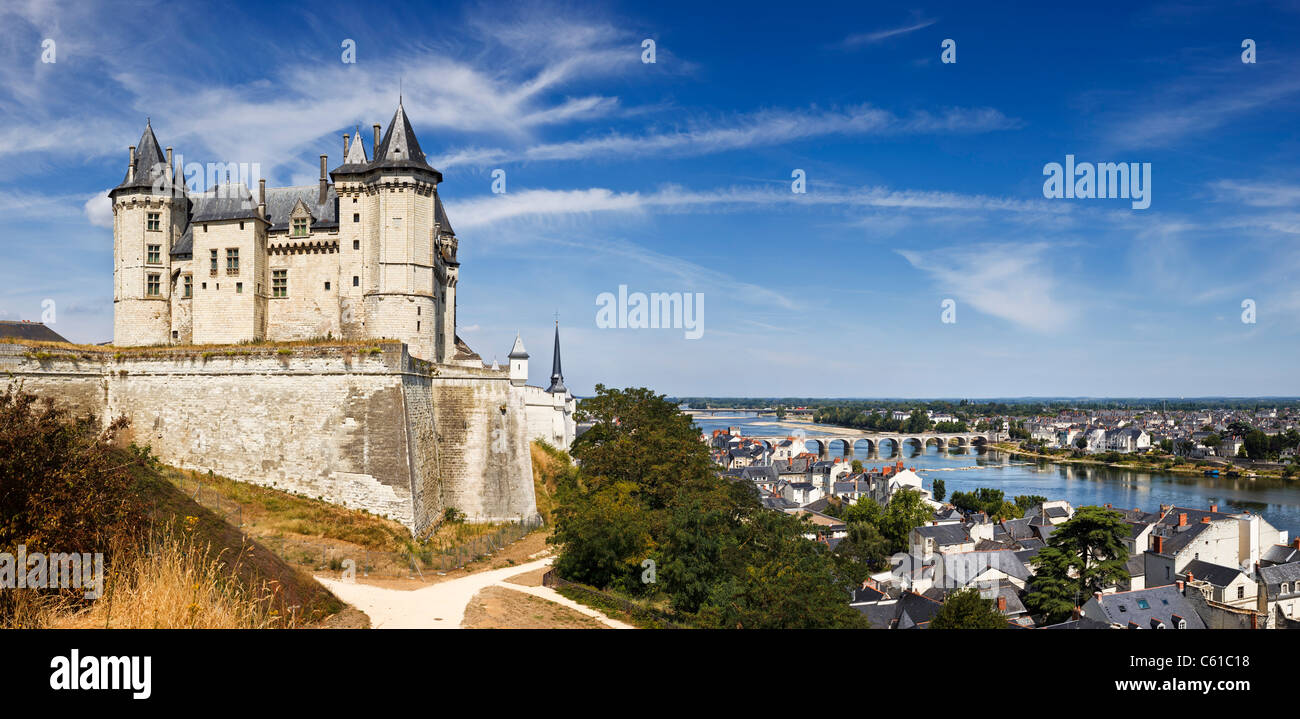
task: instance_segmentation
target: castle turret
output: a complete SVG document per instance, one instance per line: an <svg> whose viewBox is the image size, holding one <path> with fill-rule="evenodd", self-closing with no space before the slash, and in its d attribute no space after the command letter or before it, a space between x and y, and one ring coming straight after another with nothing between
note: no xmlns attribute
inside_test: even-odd
<svg viewBox="0 0 1300 719"><path fill-rule="evenodd" d="M510 364L510 380L513 386L524 386L528 378L528 364L529 356L524 347L521 337L517 333L517 336L509 356Z"/></svg>
<svg viewBox="0 0 1300 719"><path fill-rule="evenodd" d="M381 140L377 135L373 159L366 163L359 131L350 144L343 164L332 172L339 201L339 218L342 252L343 303L360 300L360 312L344 307L344 333L405 341L412 355L431 361L445 361L455 352L454 315L448 324L444 306L454 302L454 294L444 299L449 281L448 273L439 261L436 222L437 187L443 175L428 164L401 102Z"/></svg>
<svg viewBox="0 0 1300 719"><path fill-rule="evenodd" d="M161 344L171 342L172 247L180 238L187 223L188 203L183 184L173 184L174 173L148 121L139 143L129 148L129 162L123 182L109 192L114 214L114 344L124 346Z"/></svg>

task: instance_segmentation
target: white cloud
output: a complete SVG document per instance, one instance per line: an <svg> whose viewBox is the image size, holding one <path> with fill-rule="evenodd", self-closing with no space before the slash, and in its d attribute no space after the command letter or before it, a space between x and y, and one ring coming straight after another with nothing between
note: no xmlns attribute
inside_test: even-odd
<svg viewBox="0 0 1300 719"><path fill-rule="evenodd" d="M1219 201L1236 202L1255 207L1294 207L1300 204L1300 185L1272 182L1259 182L1228 180L1220 180L1209 184Z"/></svg>
<svg viewBox="0 0 1300 719"><path fill-rule="evenodd" d="M1027 244L983 244L964 247L951 247L924 252L897 250L912 266L928 274L943 292L950 292L960 308L965 303L977 311L997 317L1034 331L1049 332L1066 328L1076 315L1073 306L1061 302L1057 297L1057 283L1044 257L1049 244L1040 242Z"/></svg>
<svg viewBox="0 0 1300 719"><path fill-rule="evenodd" d="M107 189L88 198L83 206L87 220L94 226L108 228L113 228L113 215L112 202L108 195Z"/></svg>
<svg viewBox="0 0 1300 719"><path fill-rule="evenodd" d="M914 32L935 24L937 20L922 20L908 25L876 31L851 35L841 43L846 47L855 47L879 43L889 38Z"/></svg>
<svg viewBox="0 0 1300 719"><path fill-rule="evenodd" d="M950 108L937 115L921 111L902 116L867 105L860 105L842 111L792 110L766 110L719 122L698 122L682 131L635 134L612 133L598 137L555 143L543 143L516 149L469 147L448 154L434 163L442 169L462 165L483 165L513 161L552 161L597 158L621 158L651 156L693 156L746 148L777 145L789 142L835 135L877 135L888 136L920 134L978 133L1017 128L1023 123L992 108Z"/></svg>

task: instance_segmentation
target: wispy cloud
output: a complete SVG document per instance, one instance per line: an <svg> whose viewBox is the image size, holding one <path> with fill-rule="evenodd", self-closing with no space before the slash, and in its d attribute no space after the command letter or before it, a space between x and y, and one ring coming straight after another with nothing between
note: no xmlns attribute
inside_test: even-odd
<svg viewBox="0 0 1300 719"><path fill-rule="evenodd" d="M787 189L746 186L697 191L675 186L666 186L654 192L618 192L605 188L566 190L533 189L456 201L448 210L465 219L455 222L462 229L478 229L516 219L562 216L588 216L598 213L692 212L717 211L758 206L773 207L825 207L890 209L900 211L980 211L1010 213L1026 213L1061 216L1070 212L1071 206L1042 200L1027 200L936 191L901 190L878 186L794 194Z"/></svg>
<svg viewBox="0 0 1300 719"><path fill-rule="evenodd" d="M925 28L935 24L938 20L922 20L907 25L869 32L850 35L843 40L841 44L847 48L860 47L879 43L890 38L911 33Z"/></svg>
<svg viewBox="0 0 1300 719"><path fill-rule="evenodd" d="M1229 180L1220 180L1210 183L1210 188L1214 191L1217 201L1233 202L1255 207L1294 207L1300 205L1300 185L1275 182Z"/></svg>
<svg viewBox="0 0 1300 719"><path fill-rule="evenodd" d="M866 135L895 136L926 134L972 134L1019 128L1023 122L988 107L950 108L938 113L918 111L903 116L868 105L861 105L843 110L767 110L722 121L698 122L682 130L636 134L612 133L602 136L555 143L542 143L516 149L471 147L450 153L438 160L441 169L463 165L484 165L515 161L545 161L656 156L693 156L764 146L770 146L821 137Z"/></svg>
<svg viewBox="0 0 1300 719"><path fill-rule="evenodd" d="M930 276L941 291L950 292L960 305L965 304L979 312L1001 318L1021 327L1039 332L1050 332L1066 327L1076 315L1074 307L1060 300L1056 281L1046 259L1049 244L1042 242L1025 244L1001 244L995 243L945 248L923 252L904 250L898 251L911 265Z"/></svg>

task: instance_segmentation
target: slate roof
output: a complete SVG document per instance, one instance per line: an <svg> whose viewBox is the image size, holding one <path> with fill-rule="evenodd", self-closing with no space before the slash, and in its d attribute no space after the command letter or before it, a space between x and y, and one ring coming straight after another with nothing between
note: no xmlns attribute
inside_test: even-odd
<svg viewBox="0 0 1300 719"><path fill-rule="evenodd" d="M435 174L438 182L442 182L442 175L428 164L425 156L420 146L402 105L399 100L399 105L392 120L382 138L368 169L379 169L384 168L425 170Z"/></svg>
<svg viewBox="0 0 1300 719"><path fill-rule="evenodd" d="M435 192L435 221L440 227L439 234L455 236L455 232L451 226L443 205L439 195Z"/></svg>
<svg viewBox="0 0 1300 719"><path fill-rule="evenodd" d="M518 333L515 342L508 357L511 359L528 359L529 355L525 349L520 335Z"/></svg>
<svg viewBox="0 0 1300 719"><path fill-rule="evenodd" d="M1260 567L1259 572L1260 577L1268 586L1270 593L1276 594L1278 585L1283 582L1294 584L1300 581L1300 562L1292 562L1292 563ZM1299 587L1292 591L1300 591Z"/></svg>
<svg viewBox="0 0 1300 719"><path fill-rule="evenodd" d="M990 569L997 570L1017 579L1029 580L1030 572L1014 551L994 550L944 554L937 559L943 563L945 578L964 578L969 581L974 581L980 574Z"/></svg>
<svg viewBox="0 0 1300 719"><path fill-rule="evenodd" d="M1163 535L1163 549L1162 554L1169 555L1175 555L1188 546L1198 535L1206 530L1211 525L1198 522L1194 524L1190 524L1169 536Z"/></svg>
<svg viewBox="0 0 1300 719"><path fill-rule="evenodd" d="M61 342L66 343L69 341L40 322L10 321L0 321L0 339L21 339L39 341Z"/></svg>
<svg viewBox="0 0 1300 719"><path fill-rule="evenodd" d="M1206 629L1205 625L1190 603L1179 592L1175 585L1166 585L1147 589L1104 595L1097 601L1106 617L1113 625L1128 626L1132 624L1142 628L1152 628L1152 620L1162 620L1169 629L1175 628L1173 616L1177 615L1185 621L1187 629Z"/></svg>
<svg viewBox="0 0 1300 719"><path fill-rule="evenodd" d="M313 232L317 229L332 229L338 227L338 199L333 184L327 187L326 203L319 204L319 184L266 189L267 216L271 231L290 230L290 215L300 199L311 214L311 225ZM257 205L254 201L254 212Z"/></svg>
<svg viewBox="0 0 1300 719"><path fill-rule="evenodd" d="M1109 629L1110 625L1106 623L1086 617L1080 617L1080 618L1042 627L1044 629Z"/></svg>
<svg viewBox="0 0 1300 719"><path fill-rule="evenodd" d="M122 183L113 190L150 188L158 178L164 176L167 162L151 127L151 123L147 121L146 127L136 148L133 180L130 166L125 174Z"/></svg>
<svg viewBox="0 0 1300 719"><path fill-rule="evenodd" d="M1243 573L1238 569L1224 566L1197 559L1188 563L1184 569L1184 574L1189 574L1197 580L1204 580L1217 587L1225 587Z"/></svg>
<svg viewBox="0 0 1300 719"><path fill-rule="evenodd" d="M918 527L915 529L921 537L932 539L940 546L968 543L971 539L964 525L957 523L929 525Z"/></svg>
<svg viewBox="0 0 1300 719"><path fill-rule="evenodd" d="M1293 562L1300 561L1300 550L1287 545L1273 545L1264 551L1261 557L1261 562L1268 562L1272 564L1283 564Z"/></svg>
<svg viewBox="0 0 1300 719"><path fill-rule="evenodd" d="M248 188L241 183L228 183L190 196L191 204L189 219L191 224L215 221L238 219L255 219L257 215L257 203Z"/></svg>

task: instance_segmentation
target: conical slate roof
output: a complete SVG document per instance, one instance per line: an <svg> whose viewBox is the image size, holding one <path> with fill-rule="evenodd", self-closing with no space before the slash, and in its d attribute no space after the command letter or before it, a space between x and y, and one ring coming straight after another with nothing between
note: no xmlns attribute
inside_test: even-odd
<svg viewBox="0 0 1300 719"><path fill-rule="evenodd" d="M442 178L441 173L429 166L400 100L399 105L376 151L370 168L410 168L427 170L437 175L439 183Z"/></svg>
<svg viewBox="0 0 1300 719"><path fill-rule="evenodd" d="M517 336L509 356L510 359L528 359L529 355L526 351L522 342L521 336L518 333Z"/></svg>
<svg viewBox="0 0 1300 719"><path fill-rule="evenodd" d="M443 205L439 196L435 192L435 221L439 226L440 234L455 236L455 233L450 224Z"/></svg>
<svg viewBox="0 0 1300 719"><path fill-rule="evenodd" d="M369 169L369 161L366 154L361 131L358 127L355 134L351 140L343 163L331 172L344 174L364 172Z"/></svg>
<svg viewBox="0 0 1300 719"><path fill-rule="evenodd" d="M122 182L115 190L147 188L152 187L159 178L165 177L166 167L166 158L151 127L151 122L147 121L146 127L136 148L134 164L134 174L129 167Z"/></svg>

